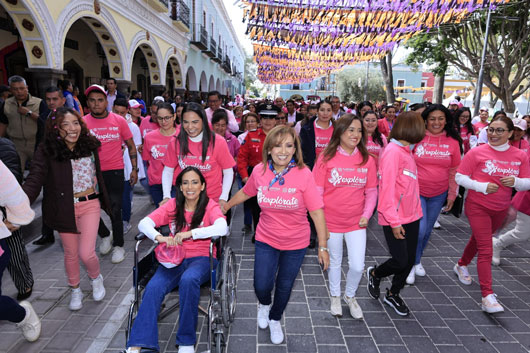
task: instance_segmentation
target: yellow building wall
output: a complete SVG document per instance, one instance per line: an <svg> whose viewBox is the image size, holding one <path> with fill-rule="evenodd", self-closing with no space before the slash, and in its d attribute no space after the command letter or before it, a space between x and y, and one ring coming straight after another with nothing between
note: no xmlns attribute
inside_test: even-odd
<svg viewBox="0 0 530 353"><path fill-rule="evenodd" d="M63 10L68 4L71 0L44 0L49 11L55 22L59 17L60 15Z"/></svg>

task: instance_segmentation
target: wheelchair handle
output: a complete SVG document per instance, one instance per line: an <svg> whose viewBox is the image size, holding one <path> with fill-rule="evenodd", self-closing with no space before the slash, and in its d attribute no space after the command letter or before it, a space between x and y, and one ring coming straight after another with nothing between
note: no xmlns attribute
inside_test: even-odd
<svg viewBox="0 0 530 353"><path fill-rule="evenodd" d="M137 241L141 241L147 238L147 236L143 233L140 232L140 233L135 236L135 240Z"/></svg>

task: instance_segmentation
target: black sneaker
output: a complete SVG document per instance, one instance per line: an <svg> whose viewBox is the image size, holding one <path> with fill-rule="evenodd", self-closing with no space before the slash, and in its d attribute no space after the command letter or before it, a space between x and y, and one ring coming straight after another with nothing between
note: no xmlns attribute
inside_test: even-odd
<svg viewBox="0 0 530 353"><path fill-rule="evenodd" d="M397 314L401 316L407 316L410 312L407 306L399 294L394 294L390 295L390 292L387 288L387 292L384 298L384 302L394 309Z"/></svg>
<svg viewBox="0 0 530 353"><path fill-rule="evenodd" d="M369 266L366 271L367 283L367 289L369 294L371 298L376 299L378 299L380 295L380 279L375 277L376 276L372 275L372 271L377 267L374 266Z"/></svg>

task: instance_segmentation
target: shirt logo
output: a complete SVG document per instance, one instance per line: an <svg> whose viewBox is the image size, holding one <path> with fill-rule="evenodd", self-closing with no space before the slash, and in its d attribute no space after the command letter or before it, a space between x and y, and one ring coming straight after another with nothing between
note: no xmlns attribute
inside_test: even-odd
<svg viewBox="0 0 530 353"><path fill-rule="evenodd" d="M151 154L154 159L160 159L164 157L165 156L165 152L158 149L161 147L166 147L166 145L153 145L151 149Z"/></svg>
<svg viewBox="0 0 530 353"><path fill-rule="evenodd" d="M517 176L519 175L519 171L518 169L508 168L504 168L497 166L494 162L496 161L488 160L485 163L485 168L481 171L489 175L500 174L511 176Z"/></svg>
<svg viewBox="0 0 530 353"><path fill-rule="evenodd" d="M337 184L354 185L362 185L366 184L367 178L361 178L357 176L354 176L349 178L341 176L337 168L333 168L331 171L331 176L328 180L333 186L337 186ZM366 173L367 169L365 168L361 168L363 169L357 171Z"/></svg>
<svg viewBox="0 0 530 353"><path fill-rule="evenodd" d="M272 208L294 209L298 207L298 199L294 196L290 198L284 198L279 195L274 197L269 197L264 194L265 187L259 186L257 194L257 199L260 206L268 206Z"/></svg>

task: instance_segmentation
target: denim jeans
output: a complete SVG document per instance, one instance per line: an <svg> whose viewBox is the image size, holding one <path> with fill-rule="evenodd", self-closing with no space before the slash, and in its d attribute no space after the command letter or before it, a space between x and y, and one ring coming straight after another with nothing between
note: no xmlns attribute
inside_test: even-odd
<svg viewBox="0 0 530 353"><path fill-rule="evenodd" d="M11 255L10 249L7 245L5 239L0 239L0 247L5 251L0 257L0 321L6 320L12 322L17 323L21 322L24 318L26 314L25 309L9 296L3 296L1 293L1 288L2 276L4 271L9 263Z"/></svg>
<svg viewBox="0 0 530 353"><path fill-rule="evenodd" d="M420 221L415 263L416 265L420 263L423 252L427 245L434 225L439 215L447 196L448 192L446 191L443 193L433 197L428 197L420 196L422 210L423 216Z"/></svg>
<svg viewBox="0 0 530 353"><path fill-rule="evenodd" d="M155 185L150 185L149 190L151 196L156 208L158 208L159 204L163 199L163 197L162 184L153 184ZM175 197L176 191L175 187L173 184L171 191L171 197Z"/></svg>
<svg viewBox="0 0 530 353"><path fill-rule="evenodd" d="M187 258L177 267L169 268L159 265L158 269L150 280L145 289L139 311L133 325L127 347L140 347L159 351L157 319L165 296L175 288L179 286L179 326L176 336L176 345L194 345L196 341L196 329L198 318L198 308L200 297L200 285L209 280L209 256Z"/></svg>
<svg viewBox="0 0 530 353"><path fill-rule="evenodd" d="M278 250L262 242L256 240L255 245L254 284L255 293L259 302L263 305L270 305L272 302L271 293L275 286L274 301L269 314L269 319L274 320L280 320L289 300L294 282L299 272L306 252L306 248L295 250Z"/></svg>
<svg viewBox="0 0 530 353"><path fill-rule="evenodd" d="M122 203L122 220L128 222L130 221L131 215L132 202L133 194L133 190L131 186L129 181L124 181Z"/></svg>

